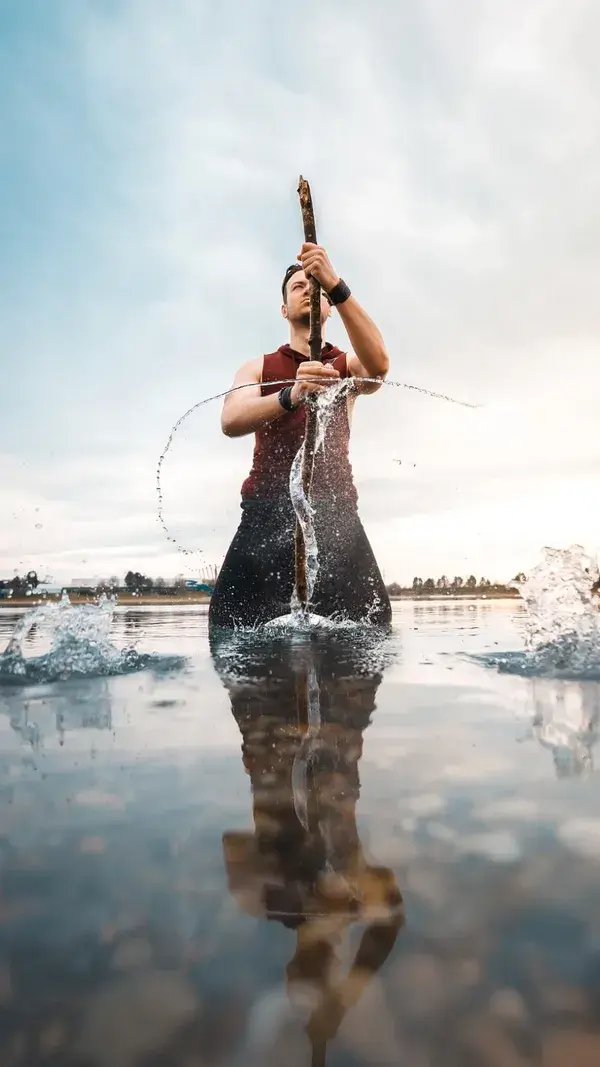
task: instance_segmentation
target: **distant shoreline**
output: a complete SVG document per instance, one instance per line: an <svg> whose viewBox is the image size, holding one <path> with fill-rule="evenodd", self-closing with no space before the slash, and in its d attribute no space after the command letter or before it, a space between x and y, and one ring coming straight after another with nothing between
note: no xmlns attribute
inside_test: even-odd
<svg viewBox="0 0 600 1067"><path fill-rule="evenodd" d="M211 595L204 593L174 594L163 595L148 593L136 595L124 593L115 596L117 606L130 606L170 604L209 604ZM21 607L34 607L49 603L56 603L61 600L62 594L48 594L44 596L34 594L30 596L5 598L0 598L0 608ZM91 604L97 603L100 594L92 593L86 594L68 593L69 599L73 605Z"/></svg>
<svg viewBox="0 0 600 1067"><path fill-rule="evenodd" d="M209 594L192 592L179 594L118 594L116 598L117 606L137 607L141 606L176 605L208 605L211 598ZM415 602L424 601L501 600L521 598L517 590L497 591L486 593L476 591L460 593L455 592L443 593L438 592L415 594L409 589L399 595L390 595L390 600L394 602L409 600ZM54 594L43 596L33 594L32 596L22 597L0 598L0 609L21 608L33 608L41 605L60 601L62 595ZM73 594L68 594L72 605L92 604L97 602L98 594Z"/></svg>

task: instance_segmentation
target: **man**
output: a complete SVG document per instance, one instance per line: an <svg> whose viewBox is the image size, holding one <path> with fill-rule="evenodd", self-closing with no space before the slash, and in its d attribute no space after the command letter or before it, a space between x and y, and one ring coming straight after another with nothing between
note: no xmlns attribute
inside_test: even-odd
<svg viewBox="0 0 600 1067"><path fill-rule="evenodd" d="M357 499L348 452L352 408L358 392L375 392L381 385L360 379L386 377L390 363L380 332L334 270L324 247L304 242L297 263L288 268L282 284L282 314L289 324L289 343L240 367L232 386L247 386L226 396L221 419L223 434L234 437L255 433L253 466L242 487L242 520L225 558L211 599L209 622L216 626L254 626L289 613L294 583L294 531L296 521L289 494L290 467L303 441L307 400L344 378L354 378L354 387L334 403L323 446L316 455L311 493L319 554L319 570L310 608L320 615L386 624L391 620L391 607L380 572L357 512ZM321 314L323 332L333 305L338 309L354 351L346 353L326 342L320 361L309 361L309 277L314 276L322 287ZM294 383L281 387L284 379L295 379Z"/></svg>

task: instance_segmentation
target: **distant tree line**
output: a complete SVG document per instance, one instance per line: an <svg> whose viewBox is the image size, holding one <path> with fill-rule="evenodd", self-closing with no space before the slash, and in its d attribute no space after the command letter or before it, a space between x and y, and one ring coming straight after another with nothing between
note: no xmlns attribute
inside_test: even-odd
<svg viewBox="0 0 600 1067"><path fill-rule="evenodd" d="M465 579L459 576L449 579L445 574L436 579L414 577L411 586L401 586L398 582L394 582L386 586L389 595L394 596L408 595L412 596L449 595L515 595L516 590L514 585L491 582L488 578L471 575ZM186 579L184 575L178 575L168 583L163 577L153 578L140 572L130 570L125 574L124 585L117 575L100 582L94 587L94 591L112 594L124 591L130 594L180 594L186 591ZM39 580L36 571L31 571L24 577L17 576L0 581L0 595L24 596L38 588ZM521 571L512 581L521 582L525 580L525 574ZM91 587L82 587L79 591L88 592ZM76 588L66 584L66 588ZM207 583L210 587L214 582Z"/></svg>
<svg viewBox="0 0 600 1067"><path fill-rule="evenodd" d="M161 576L154 578L137 571L128 570L123 581L116 576L100 582L94 587L95 591L113 594L120 592L126 592L130 594L179 594L189 590L186 586L186 577L180 574L168 581Z"/></svg>
<svg viewBox="0 0 600 1067"><path fill-rule="evenodd" d="M132 593L160 593L158 594L180 593L186 589L186 579L184 575L178 575L172 581L168 582L162 577L153 578L138 572L134 572L130 570L125 576L125 582L124 587L127 592Z"/></svg>
<svg viewBox="0 0 600 1067"><path fill-rule="evenodd" d="M487 577L482 577L478 580L474 574L465 579L459 575L449 579L445 574L436 579L429 577L425 579L415 576L411 586L402 586L397 583L391 583L386 587L389 595L395 596L408 595L414 596L425 595L466 595L481 594L492 595L496 594L505 595L516 594L515 585L491 582ZM520 582L525 580L525 574L521 572L515 576L514 582Z"/></svg>
<svg viewBox="0 0 600 1067"><path fill-rule="evenodd" d="M32 591L36 589L39 584L39 580L36 572L32 570L23 577L17 575L10 579L0 580L0 592L7 593L12 593L13 596L20 596L27 595Z"/></svg>
<svg viewBox="0 0 600 1067"><path fill-rule="evenodd" d="M85 584L62 583L62 587L74 593L87 594L91 592L112 595L122 592L133 594L180 594L191 591L186 585L187 578L181 574L168 581L161 577L154 578L136 571L129 570L124 579L114 576L89 585ZM8 579L0 580L0 597L20 597L31 594L40 584L36 571L31 571L23 577L17 575ZM210 589L215 582L212 581L207 583Z"/></svg>

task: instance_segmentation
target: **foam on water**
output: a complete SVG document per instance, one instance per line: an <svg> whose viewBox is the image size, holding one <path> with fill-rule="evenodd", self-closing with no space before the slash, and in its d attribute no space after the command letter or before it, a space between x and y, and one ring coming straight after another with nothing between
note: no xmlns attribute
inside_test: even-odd
<svg viewBox="0 0 600 1067"><path fill-rule="evenodd" d="M17 624L4 653L0 655L0 685L14 684L21 685L46 683L61 679L118 675L147 669L164 670L182 666L185 661L180 657L141 653L132 648L118 649L108 638L117 602L103 594L95 604L73 606L64 593L61 601L43 604L24 614ZM26 637L36 626L42 626L48 633L51 651L38 656L26 657L22 648Z"/></svg>
<svg viewBox="0 0 600 1067"><path fill-rule="evenodd" d="M600 600L592 593L592 587L599 574L597 563L586 552L582 546L574 545L566 549L544 548L542 561L526 575L525 581L514 583L523 598L527 611L525 651L483 655L474 658L503 672L533 677L547 675L566 678L600 680Z"/></svg>
<svg viewBox="0 0 600 1067"><path fill-rule="evenodd" d="M262 627L265 632L281 631L288 632L291 636L295 633L309 632L319 630L336 629L338 624L330 618L314 613L304 613L296 609L289 613L266 622Z"/></svg>
<svg viewBox="0 0 600 1067"><path fill-rule="evenodd" d="M382 671L394 658L395 652L388 628L359 623L337 624L327 619L323 627L300 626L295 620L287 627L270 624L253 629L245 628L234 629L213 627L209 635L212 656L222 677L240 678L247 677L258 663L268 677L271 662L278 671L285 662L290 670L303 669L321 655L335 656L341 673L345 670L345 664L352 662L352 674L363 670L367 673ZM291 615L283 618L291 620Z"/></svg>

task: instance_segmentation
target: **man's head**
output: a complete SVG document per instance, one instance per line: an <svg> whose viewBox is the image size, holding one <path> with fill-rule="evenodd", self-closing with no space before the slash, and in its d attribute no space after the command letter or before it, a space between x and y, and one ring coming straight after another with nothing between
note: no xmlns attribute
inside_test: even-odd
<svg viewBox="0 0 600 1067"><path fill-rule="evenodd" d="M287 270L282 283L282 291L283 303L281 308L283 317L287 319L293 326L309 328L310 322L309 297L309 280L299 264L292 264ZM325 295L321 292L321 324L325 323L331 312L331 307Z"/></svg>

